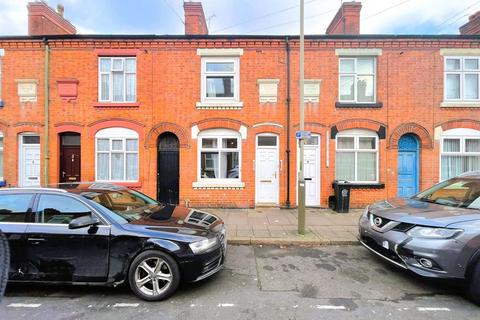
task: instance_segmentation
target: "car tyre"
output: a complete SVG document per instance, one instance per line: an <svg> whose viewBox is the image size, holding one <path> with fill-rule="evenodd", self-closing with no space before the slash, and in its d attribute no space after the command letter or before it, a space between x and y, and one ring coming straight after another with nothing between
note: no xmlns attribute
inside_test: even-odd
<svg viewBox="0 0 480 320"><path fill-rule="evenodd" d="M176 290L180 283L180 271L177 263L170 255L160 251L154 250L149 250L139 254L132 262L129 270L128 279L131 290L141 299L148 301L158 301L163 300L171 296Z"/></svg>
<svg viewBox="0 0 480 320"><path fill-rule="evenodd" d="M9 261L10 256L9 252L9 248L8 241L6 237L2 232L0 229L0 302L1 302L6 286L8 279L8 273L10 264Z"/></svg>
<svg viewBox="0 0 480 320"><path fill-rule="evenodd" d="M475 303L480 306L480 261L478 261L472 271L467 284L467 289L469 298Z"/></svg>

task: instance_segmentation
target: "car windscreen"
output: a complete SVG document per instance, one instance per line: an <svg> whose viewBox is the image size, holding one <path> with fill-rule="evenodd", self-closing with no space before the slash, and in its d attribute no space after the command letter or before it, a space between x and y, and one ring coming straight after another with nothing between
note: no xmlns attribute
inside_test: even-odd
<svg viewBox="0 0 480 320"><path fill-rule="evenodd" d="M162 205L142 193L132 190L125 189L123 190L88 190L90 191L79 193L83 196L91 200L108 209L127 221L130 222L138 220L147 215L160 211L163 207Z"/></svg>
<svg viewBox="0 0 480 320"><path fill-rule="evenodd" d="M413 199L448 206L473 209L480 209L480 180L463 178L455 178L440 183L425 191L420 193L413 197Z"/></svg>

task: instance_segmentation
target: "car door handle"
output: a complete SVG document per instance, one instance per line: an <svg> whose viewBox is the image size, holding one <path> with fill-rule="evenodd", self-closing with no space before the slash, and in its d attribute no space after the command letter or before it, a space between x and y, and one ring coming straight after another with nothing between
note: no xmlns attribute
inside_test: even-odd
<svg viewBox="0 0 480 320"><path fill-rule="evenodd" d="M32 244L35 245L37 245L41 243L46 241L46 239L42 238L28 238L27 241Z"/></svg>

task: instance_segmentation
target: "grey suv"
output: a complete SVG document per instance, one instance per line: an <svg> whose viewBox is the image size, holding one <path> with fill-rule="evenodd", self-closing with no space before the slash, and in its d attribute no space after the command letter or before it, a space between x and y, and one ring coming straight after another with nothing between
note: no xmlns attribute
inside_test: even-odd
<svg viewBox="0 0 480 320"><path fill-rule="evenodd" d="M386 200L368 206L359 221L359 234L361 244L374 253L391 263L401 268L410 270L419 275L427 277L465 280L467 292L474 302L480 305L480 172L471 172L440 183L425 191L410 198Z"/></svg>

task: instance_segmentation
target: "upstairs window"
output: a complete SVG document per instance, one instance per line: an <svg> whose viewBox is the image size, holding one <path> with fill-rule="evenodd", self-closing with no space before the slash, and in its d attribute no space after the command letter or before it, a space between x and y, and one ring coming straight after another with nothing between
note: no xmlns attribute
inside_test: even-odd
<svg viewBox="0 0 480 320"><path fill-rule="evenodd" d="M204 57L202 60L202 101L206 102L223 101L239 101L239 58L228 58Z"/></svg>
<svg viewBox="0 0 480 320"><path fill-rule="evenodd" d="M373 57L349 58L339 58L339 101L342 102L365 103L374 103L376 99L376 59Z"/></svg>
<svg viewBox="0 0 480 320"><path fill-rule="evenodd" d="M99 102L136 102L136 57L101 57L99 60Z"/></svg>
<svg viewBox="0 0 480 320"><path fill-rule="evenodd" d="M479 88L480 62L478 57L446 57L444 63L445 76L444 79L444 97L445 101L480 101Z"/></svg>

